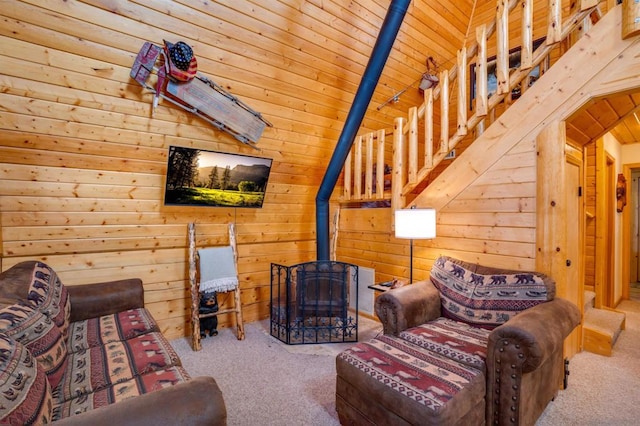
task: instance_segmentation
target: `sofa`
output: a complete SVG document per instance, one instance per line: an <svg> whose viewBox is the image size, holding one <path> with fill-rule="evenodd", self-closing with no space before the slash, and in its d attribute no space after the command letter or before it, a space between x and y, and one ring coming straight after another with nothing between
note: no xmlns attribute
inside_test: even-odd
<svg viewBox="0 0 640 426"><path fill-rule="evenodd" d="M376 299L375 310L383 326L383 333L370 340L358 343L340 353L336 359L336 407L341 424L446 425L533 425L548 404L557 394L566 376L563 355L563 341L581 320L580 312L574 304L555 296L555 281L541 273L508 270L473 264L442 255L434 263L429 279L385 292Z"/></svg>
<svg viewBox="0 0 640 426"><path fill-rule="evenodd" d="M130 279L83 285L65 286L51 267L39 261L26 261L15 265L0 274L0 424L23 425L56 422L60 424L123 425L148 425L169 424L192 425L226 425L226 410L221 391L212 377L191 378L182 366L179 358L144 305L144 294L141 279Z"/></svg>

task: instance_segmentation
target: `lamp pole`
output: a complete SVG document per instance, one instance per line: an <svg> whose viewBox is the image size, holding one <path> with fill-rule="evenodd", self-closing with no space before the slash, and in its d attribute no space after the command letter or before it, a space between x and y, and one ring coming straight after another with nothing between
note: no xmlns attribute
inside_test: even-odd
<svg viewBox="0 0 640 426"><path fill-rule="evenodd" d="M410 278L409 282L410 284L413 283L413 239L410 239Z"/></svg>

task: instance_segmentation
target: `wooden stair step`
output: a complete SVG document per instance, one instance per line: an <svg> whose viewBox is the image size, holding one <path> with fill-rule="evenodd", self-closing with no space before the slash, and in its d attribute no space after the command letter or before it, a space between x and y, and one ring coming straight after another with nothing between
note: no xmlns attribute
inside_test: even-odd
<svg viewBox="0 0 640 426"><path fill-rule="evenodd" d="M595 300L596 294L595 292L586 290L584 293L584 310L585 312L595 306Z"/></svg>
<svg viewBox="0 0 640 426"><path fill-rule="evenodd" d="M587 351L603 355L610 356L614 345L625 324L626 317L624 313L608 310L591 308L585 311L583 323L584 349Z"/></svg>

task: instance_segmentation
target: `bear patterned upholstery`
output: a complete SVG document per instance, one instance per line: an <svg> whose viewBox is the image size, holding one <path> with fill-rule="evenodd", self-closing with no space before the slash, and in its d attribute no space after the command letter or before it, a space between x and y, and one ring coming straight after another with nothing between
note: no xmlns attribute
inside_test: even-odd
<svg viewBox="0 0 640 426"><path fill-rule="evenodd" d="M70 352L76 352L98 346L103 346L108 343L126 340L148 333L161 331L153 318L145 308L135 308L129 310L99 317L82 320L71 323L69 334L69 342L68 346Z"/></svg>
<svg viewBox="0 0 640 426"><path fill-rule="evenodd" d="M167 340L159 333L150 333L124 341L111 342L103 346L98 346L85 350L69 354L67 371L72 371L73 374L66 374L59 386L53 389L54 402L59 403L80 395L97 391L143 374L179 365L180 361L177 355Z"/></svg>
<svg viewBox="0 0 640 426"><path fill-rule="evenodd" d="M67 290L60 280L55 272L44 263L36 262L33 268L32 278L28 288L27 301L35 308L50 318L60 330L64 338L66 338L70 321L70 303Z"/></svg>
<svg viewBox="0 0 640 426"><path fill-rule="evenodd" d="M480 339L480 343L472 342L466 344L462 336L458 336L456 330L466 331L465 325L444 319L441 323L430 328L422 328L418 327L398 336L381 335L367 342L359 343L341 353L337 365L340 371L347 364L356 368L349 374L364 375L388 388L383 404L388 403L390 408L406 405L407 400L411 400L413 406L410 412L405 412L406 420L418 425L421 419L430 419L435 424L451 424L457 420L459 413L464 411L462 405L471 404L484 414L485 376L483 370L488 333L477 333L472 340ZM428 343L428 335L436 336L437 343Z"/></svg>
<svg viewBox="0 0 640 426"><path fill-rule="evenodd" d="M430 274L431 281L440 293L442 301L442 315L471 325L492 329L504 323L518 313L540 303L553 299L555 294L548 291L544 275L533 272L515 272L493 271L487 275L478 270L478 266L458 261L449 257L442 256L435 261Z"/></svg>
<svg viewBox="0 0 640 426"><path fill-rule="evenodd" d="M439 354L452 360L483 371L485 370L486 350L489 334L487 330L474 327L464 323L441 317L435 320L401 332L398 337L422 348Z"/></svg>
<svg viewBox="0 0 640 426"><path fill-rule="evenodd" d="M221 394L212 378L199 378L193 383L173 348L162 334L150 313L144 308L142 281L135 279L117 281L66 288L50 266L36 261L18 263L0 275L0 424L41 424L86 414L96 408L103 407L139 396L145 401L163 401L154 409L143 402L124 405L133 408L120 418L126 423L137 424L138 413L145 419L155 419L148 424L157 424L160 419L177 424L186 416L199 418L206 424L225 424L226 412ZM143 397L175 386L185 390L168 393L166 399ZM80 307L72 313L72 306ZM100 313L93 318L88 315ZM113 412L117 417L121 411Z"/></svg>
<svg viewBox="0 0 640 426"><path fill-rule="evenodd" d="M130 398L155 391L184 382L190 379L189 375L181 366L174 366L136 376L130 379L115 383L111 386L106 387L88 394L84 393L56 404L52 413L52 420L56 421L66 417L85 412L108 405L126 400Z"/></svg>
<svg viewBox="0 0 640 426"><path fill-rule="evenodd" d="M50 423L52 410L52 400L49 382L43 370L25 346L14 340L0 334L0 417L2 424L18 425Z"/></svg>
<svg viewBox="0 0 640 426"><path fill-rule="evenodd" d="M51 319L39 311L35 310L30 306L19 302L13 305L0 309L0 327L4 336L9 337L25 345L41 366L52 388L57 386L65 373L67 357L67 348L61 332Z"/></svg>
<svg viewBox="0 0 640 426"><path fill-rule="evenodd" d="M540 273L515 271L476 265L444 256L435 260L430 279L387 291L376 299L375 310L385 333L365 342L361 342L342 352L336 357L336 409L342 424L444 425L519 424L533 424L557 393L563 378L562 341L579 323L580 313L576 306L565 300L555 297L555 281Z"/></svg>

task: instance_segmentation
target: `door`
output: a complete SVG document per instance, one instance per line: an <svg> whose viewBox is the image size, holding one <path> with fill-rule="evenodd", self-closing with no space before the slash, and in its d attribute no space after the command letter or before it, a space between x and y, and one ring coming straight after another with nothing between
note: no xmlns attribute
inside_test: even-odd
<svg viewBox="0 0 640 426"><path fill-rule="evenodd" d="M564 293L560 296L572 302L582 310L584 303L584 236L586 231L585 226L585 199L583 195L584 181L585 180L583 162L584 154L582 148L577 148L567 145L565 153L565 183L567 202L567 258L566 262L567 270L567 281ZM568 337L565 342L565 356L570 357L582 350L582 327L577 327Z"/></svg>
<svg viewBox="0 0 640 426"><path fill-rule="evenodd" d="M620 234L622 238L621 257L621 276L620 282L622 286L620 296L622 300L630 299L633 293L637 291L640 278L640 207L639 201L640 197L640 163L623 164L623 175L629 184L627 191L627 203L622 212L622 226Z"/></svg>

